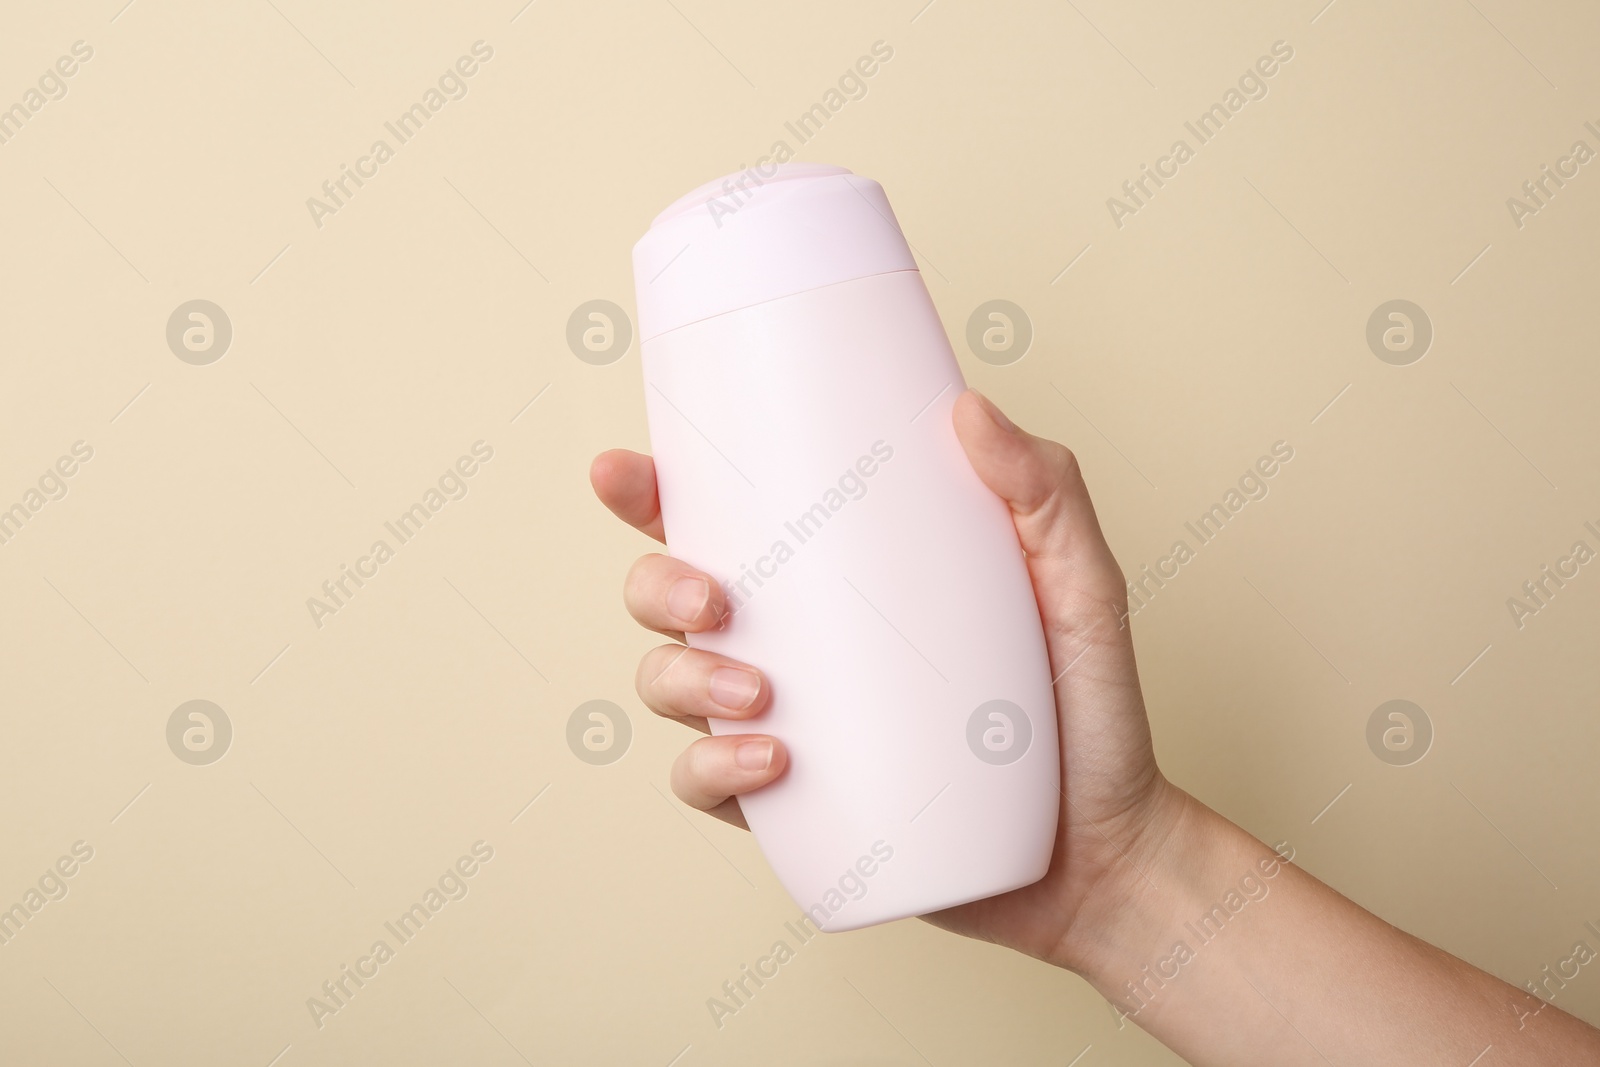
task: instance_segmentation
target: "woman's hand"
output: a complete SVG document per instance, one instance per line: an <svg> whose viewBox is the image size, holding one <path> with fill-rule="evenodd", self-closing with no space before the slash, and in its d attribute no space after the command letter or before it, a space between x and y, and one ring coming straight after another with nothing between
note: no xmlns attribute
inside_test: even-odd
<svg viewBox="0 0 1600 1067"><path fill-rule="evenodd" d="M978 394L968 391L954 405L954 428L977 474L1010 507L1038 600L1055 681L1064 788L1057 840L1047 874L1034 885L925 916L937 926L1010 947L1077 971L1131 1019L1201 1067L1317 1067L1334 1062L1399 1067L1420 1063L1494 1064L1600 1063L1600 1031L1382 921L1274 853L1243 830L1166 782L1156 765L1127 622L1124 580L1099 528L1077 465L1067 448L1020 431ZM759 672L712 654L670 644L649 652L639 670L639 693L652 709L705 731L708 716L742 720L760 713L769 695ZM773 781L785 768L785 750L771 737L705 737L690 745L673 766L672 786L683 801L743 826L736 797ZM636 563L625 586L628 608L642 624L675 638L720 626L726 610L718 584L673 559L652 554ZM660 539L662 533L652 461L634 453L609 452L596 459L591 476L600 498L625 521Z"/></svg>
<svg viewBox="0 0 1600 1067"><path fill-rule="evenodd" d="M1032 436L1016 427L985 398L970 390L955 403L953 418L957 434L979 478L1009 504L1039 602L1055 683L1064 788L1056 847L1046 877L1031 886L925 916L937 926L1011 947L1065 967L1083 968L1110 937L1110 919L1146 884L1151 857L1183 811L1185 796L1166 782L1156 766L1126 615L1125 581L1100 529L1075 457L1060 444ZM717 629L728 610L719 583L679 561L652 553L637 560L624 583L625 606L640 624L674 639L644 655L635 678L638 695L651 710L708 734L707 718L742 720L758 715L770 697L759 669L680 644L685 633ZM672 767L671 786L683 802L743 827L737 797L766 785L782 773L788 758L780 741L763 735L705 736L689 744ZM596 458L590 476L597 495L616 516L661 541L663 533L652 460L636 453L615 449Z"/></svg>

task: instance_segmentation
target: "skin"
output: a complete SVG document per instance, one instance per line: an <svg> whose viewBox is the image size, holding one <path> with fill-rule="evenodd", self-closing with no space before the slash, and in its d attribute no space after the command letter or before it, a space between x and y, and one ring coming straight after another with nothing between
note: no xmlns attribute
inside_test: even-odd
<svg viewBox="0 0 1600 1067"><path fill-rule="evenodd" d="M1376 918L1166 780L1157 766L1129 629L1124 577L1105 540L1077 462L1065 446L1022 432L985 398L970 389L954 404L953 427L976 473L1010 507L1044 622L1055 685L1065 789L1053 859L1045 878L1028 887L923 917L941 928L1017 950L1081 974L1129 1018L1194 1064L1234 1067L1343 1064L1502 1067L1509 1064L1600 1063L1600 1031ZM625 606L640 624L672 639L642 657L635 685L647 707L703 733L672 765L671 786L685 804L744 827L737 797L774 781L788 764L782 743L764 735L708 736L707 717L747 720L764 709L771 691L757 668L682 645L684 633L715 629L728 612L719 584L678 560L654 553L637 560L625 580ZM598 497L619 519L664 541L653 463L647 456L616 449L596 457L590 477ZM1201 932L1194 926L1232 891L1235 908Z"/></svg>

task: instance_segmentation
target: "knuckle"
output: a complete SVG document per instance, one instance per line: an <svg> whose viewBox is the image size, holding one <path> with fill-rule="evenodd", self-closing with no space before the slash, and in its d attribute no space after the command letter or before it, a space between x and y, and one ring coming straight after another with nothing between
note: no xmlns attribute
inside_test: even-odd
<svg viewBox="0 0 1600 1067"><path fill-rule="evenodd" d="M1047 513L1063 506L1065 502L1086 493L1079 461L1071 450L1059 442L1040 438L1030 460L1039 476L1028 497L1018 501L1019 509L1028 514Z"/></svg>
<svg viewBox="0 0 1600 1067"><path fill-rule="evenodd" d="M686 748L681 757L684 782L697 790L704 791L705 786L714 780L716 769L717 737L704 737L693 742Z"/></svg>
<svg viewBox="0 0 1600 1067"><path fill-rule="evenodd" d="M1081 467L1077 456L1070 448L1058 442L1050 441L1046 453L1051 469L1059 483L1071 486L1081 484L1083 479Z"/></svg>
<svg viewBox="0 0 1600 1067"><path fill-rule="evenodd" d="M658 561L668 558L658 553L647 553L634 561L625 576L624 585L625 594L638 594L644 587L653 573L659 565Z"/></svg>
<svg viewBox="0 0 1600 1067"><path fill-rule="evenodd" d="M682 666L679 661L687 657L690 650L685 646L669 642L651 649L640 659L635 677L635 690L640 697L657 715L670 716L675 688L668 677Z"/></svg>
<svg viewBox="0 0 1600 1067"><path fill-rule="evenodd" d="M641 657L637 665L634 678L634 687L637 695L655 711L655 703L652 695L655 688L653 681L659 673L659 668L655 666L659 656L659 648L652 649Z"/></svg>

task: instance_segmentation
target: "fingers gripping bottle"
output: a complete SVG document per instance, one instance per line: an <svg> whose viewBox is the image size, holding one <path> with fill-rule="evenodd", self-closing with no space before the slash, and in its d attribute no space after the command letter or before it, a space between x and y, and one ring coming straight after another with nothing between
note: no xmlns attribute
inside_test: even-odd
<svg viewBox="0 0 1600 1067"><path fill-rule="evenodd" d="M787 164L715 181L684 196L657 217L633 253L648 422L669 551L720 581L732 612L718 631L689 636L689 643L761 668L771 683L771 703L751 721L711 721L714 733L771 733L788 747L789 764L779 780L739 800L756 839L783 886L820 929L837 932L933 911L1031 884L1045 874L1053 850L1060 802L1060 759L1051 675L1038 608L1008 508L975 475L954 433L950 416L964 378L881 185L833 165Z"/></svg>

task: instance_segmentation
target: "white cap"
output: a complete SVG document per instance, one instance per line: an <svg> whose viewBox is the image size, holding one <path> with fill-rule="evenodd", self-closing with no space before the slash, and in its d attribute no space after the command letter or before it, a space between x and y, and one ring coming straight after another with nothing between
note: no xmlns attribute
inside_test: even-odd
<svg viewBox="0 0 1600 1067"><path fill-rule="evenodd" d="M823 286L883 273L918 269L881 185L840 167L821 164L789 163L753 168L708 183L681 197L658 216L633 250L639 336L642 341L694 322Z"/></svg>

